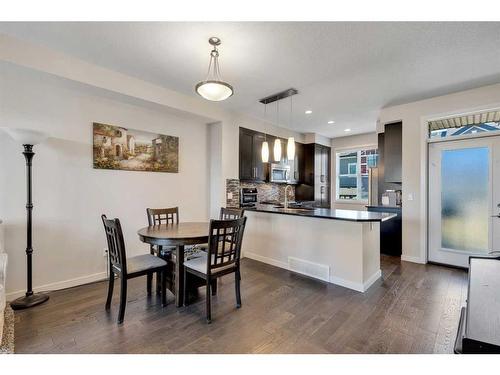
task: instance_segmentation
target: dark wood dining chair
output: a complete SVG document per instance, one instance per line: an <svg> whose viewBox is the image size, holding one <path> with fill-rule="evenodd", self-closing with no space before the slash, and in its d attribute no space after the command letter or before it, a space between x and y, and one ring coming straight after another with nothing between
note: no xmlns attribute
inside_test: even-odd
<svg viewBox="0 0 500 375"><path fill-rule="evenodd" d="M244 211L243 209L235 208L229 208L221 207L220 212L219 219L222 220L231 220L238 219L244 216ZM218 285L217 280L216 278L212 283L212 289L211 287L212 294L214 297L217 293L217 289ZM197 245L198 249L199 249L206 252L208 248L208 244L200 244L202 245Z"/></svg>
<svg viewBox="0 0 500 375"><path fill-rule="evenodd" d="M179 211L178 207L173 207L171 208L147 208L146 210L149 227L150 226L165 224L179 224ZM150 247L150 252L152 255L156 255L166 260L174 249L175 251L175 247L156 246L152 245ZM148 294L151 294L153 274L147 276L147 286ZM158 273L156 279L156 290L157 294L161 293L160 275Z"/></svg>
<svg viewBox="0 0 500 375"><path fill-rule="evenodd" d="M127 281L129 279L145 275L151 276L154 273L160 274L162 285L165 284L167 277L167 262L160 258L150 254L145 254L127 258L126 253L122 230L119 219L107 219L106 215L101 215L108 245L109 271L109 280L108 293L105 307L108 312L111 305L113 293L115 274L119 277L121 281L120 301L118 319L118 324L123 323L127 298ZM162 292L161 299L163 308L167 305L166 294L166 287L162 287Z"/></svg>
<svg viewBox="0 0 500 375"><path fill-rule="evenodd" d="M221 206L219 219L222 220L231 220L238 219L244 216L244 211L243 209L233 208L228 208L222 207Z"/></svg>
<svg viewBox="0 0 500 375"><path fill-rule="evenodd" d="M206 285L206 317L207 323L211 323L211 289L214 280L216 280L220 277L231 273L235 274L236 307L240 309L241 305L240 280L241 282L240 266L241 246L247 218L242 216L242 218L231 220L210 220L208 251L199 257L184 262L184 273L185 281L188 273L193 274L204 280ZM186 301L187 295L185 295L184 301Z"/></svg>

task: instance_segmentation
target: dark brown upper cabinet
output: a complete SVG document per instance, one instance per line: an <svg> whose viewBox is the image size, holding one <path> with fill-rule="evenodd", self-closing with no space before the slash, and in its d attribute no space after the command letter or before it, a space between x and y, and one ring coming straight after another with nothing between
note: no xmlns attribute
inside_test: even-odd
<svg viewBox="0 0 500 375"><path fill-rule="evenodd" d="M288 160L287 151L288 139L282 138L248 129L239 127L239 178L244 181L263 182L268 181L269 171L269 164L281 164L290 166L290 184L301 184L304 177L305 159L305 153L304 149L305 145L299 142L295 142L295 156L293 160ZM264 141L268 141L269 151L269 163L262 163L262 145ZM280 160L275 160L274 155L274 145L277 138L281 143L281 155ZM310 169L315 169L312 165ZM315 184L311 181L311 185Z"/></svg>
<svg viewBox="0 0 500 375"><path fill-rule="evenodd" d="M266 138L266 135L249 129L241 128L240 126L239 137L239 179L246 181L265 182L267 175L267 163L262 163L262 156L261 152L263 143ZM272 156L272 147L270 143L270 161Z"/></svg>
<svg viewBox="0 0 500 375"><path fill-rule="evenodd" d="M289 161L291 166L291 177L292 183L298 183L300 182L302 178L301 171L301 167L304 161L304 154L303 149L304 145L302 143L296 142L295 143L295 157L293 161Z"/></svg>
<svg viewBox="0 0 500 375"><path fill-rule="evenodd" d="M324 207L329 208L331 204L330 194L331 178L330 170L331 162L331 148L318 144L305 144L301 146L301 157L299 163L300 179L301 185L296 188L296 199L303 201L314 201L314 205L318 207Z"/></svg>
<svg viewBox="0 0 500 375"><path fill-rule="evenodd" d="M388 183L402 183L402 123L397 121L397 123L387 124L385 126L383 141L384 141L384 180Z"/></svg>

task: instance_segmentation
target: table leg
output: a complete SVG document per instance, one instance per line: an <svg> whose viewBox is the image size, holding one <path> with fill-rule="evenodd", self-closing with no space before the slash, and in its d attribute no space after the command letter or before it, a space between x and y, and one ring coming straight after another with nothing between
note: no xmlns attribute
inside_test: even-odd
<svg viewBox="0 0 500 375"><path fill-rule="evenodd" d="M184 245L178 245L176 248L176 263L175 268L176 266L175 273L176 273L175 280L175 292L176 306L179 307L183 306L184 287L184 268L183 264L184 260Z"/></svg>

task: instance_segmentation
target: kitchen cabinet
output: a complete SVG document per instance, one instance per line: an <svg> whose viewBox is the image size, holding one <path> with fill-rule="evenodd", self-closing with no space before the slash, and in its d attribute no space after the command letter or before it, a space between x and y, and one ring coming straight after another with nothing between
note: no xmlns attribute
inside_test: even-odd
<svg viewBox="0 0 500 375"><path fill-rule="evenodd" d="M263 182L266 180L267 174L267 164L262 162L261 152L263 143L266 138L265 134L243 128L240 128L239 141L239 176L240 180L248 181ZM270 160L272 160L272 148L270 144Z"/></svg>
<svg viewBox="0 0 500 375"><path fill-rule="evenodd" d="M288 139L282 138L240 127L239 134L239 179L243 181L262 182L268 181L269 173L269 164L273 163L290 166L290 183L295 184L301 183L304 177L305 159L305 145L295 141L295 156L293 160L288 160L287 151ZM267 141L269 146L269 163L263 163L261 153L263 141ZM277 138L281 143L281 159L275 162L274 155L274 145ZM318 167L318 171L327 169L325 162ZM314 172L309 182L311 186L314 185ZM327 175L327 171L318 173L323 173L325 179ZM314 164L307 169L314 170ZM314 157L310 159L314 161Z"/></svg>
<svg viewBox="0 0 500 375"><path fill-rule="evenodd" d="M290 167L291 173L291 182L295 184L296 183L298 183L301 179L301 175L300 171L301 165L303 162L303 144L298 142L295 142L295 156L293 160L289 160Z"/></svg>
<svg viewBox="0 0 500 375"><path fill-rule="evenodd" d="M330 147L325 146L317 144L315 146L315 202L316 206L321 207L330 207L330 151L331 151Z"/></svg>
<svg viewBox="0 0 500 375"><path fill-rule="evenodd" d="M371 212L384 212L393 213L397 215L395 218L380 223L380 252L384 254L395 256L401 256L402 252L402 210L401 206L391 207L393 206L379 206L376 205L372 206L367 206L367 210Z"/></svg>
<svg viewBox="0 0 500 375"><path fill-rule="evenodd" d="M385 125L384 136L384 180L388 183L401 183L402 179L402 125L401 121L396 123L388 124Z"/></svg>
<svg viewBox="0 0 500 375"><path fill-rule="evenodd" d="M296 189L296 199L303 201L314 201L314 205L318 207L324 207L329 208L331 199L330 194L331 177L330 173L331 159L330 155L331 151L330 147L317 144L306 144L302 146L301 164L299 167L300 180L301 184Z"/></svg>

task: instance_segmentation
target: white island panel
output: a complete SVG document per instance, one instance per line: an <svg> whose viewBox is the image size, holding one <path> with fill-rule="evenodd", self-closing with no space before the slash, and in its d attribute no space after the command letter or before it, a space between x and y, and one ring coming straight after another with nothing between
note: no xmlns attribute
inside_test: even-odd
<svg viewBox="0 0 500 375"><path fill-rule="evenodd" d="M363 292L381 276L380 265L380 250L379 246L380 222L369 222L337 220L291 215L273 214L249 210L245 212L248 217L243 244L243 256L279 267L291 270L332 283Z"/></svg>

